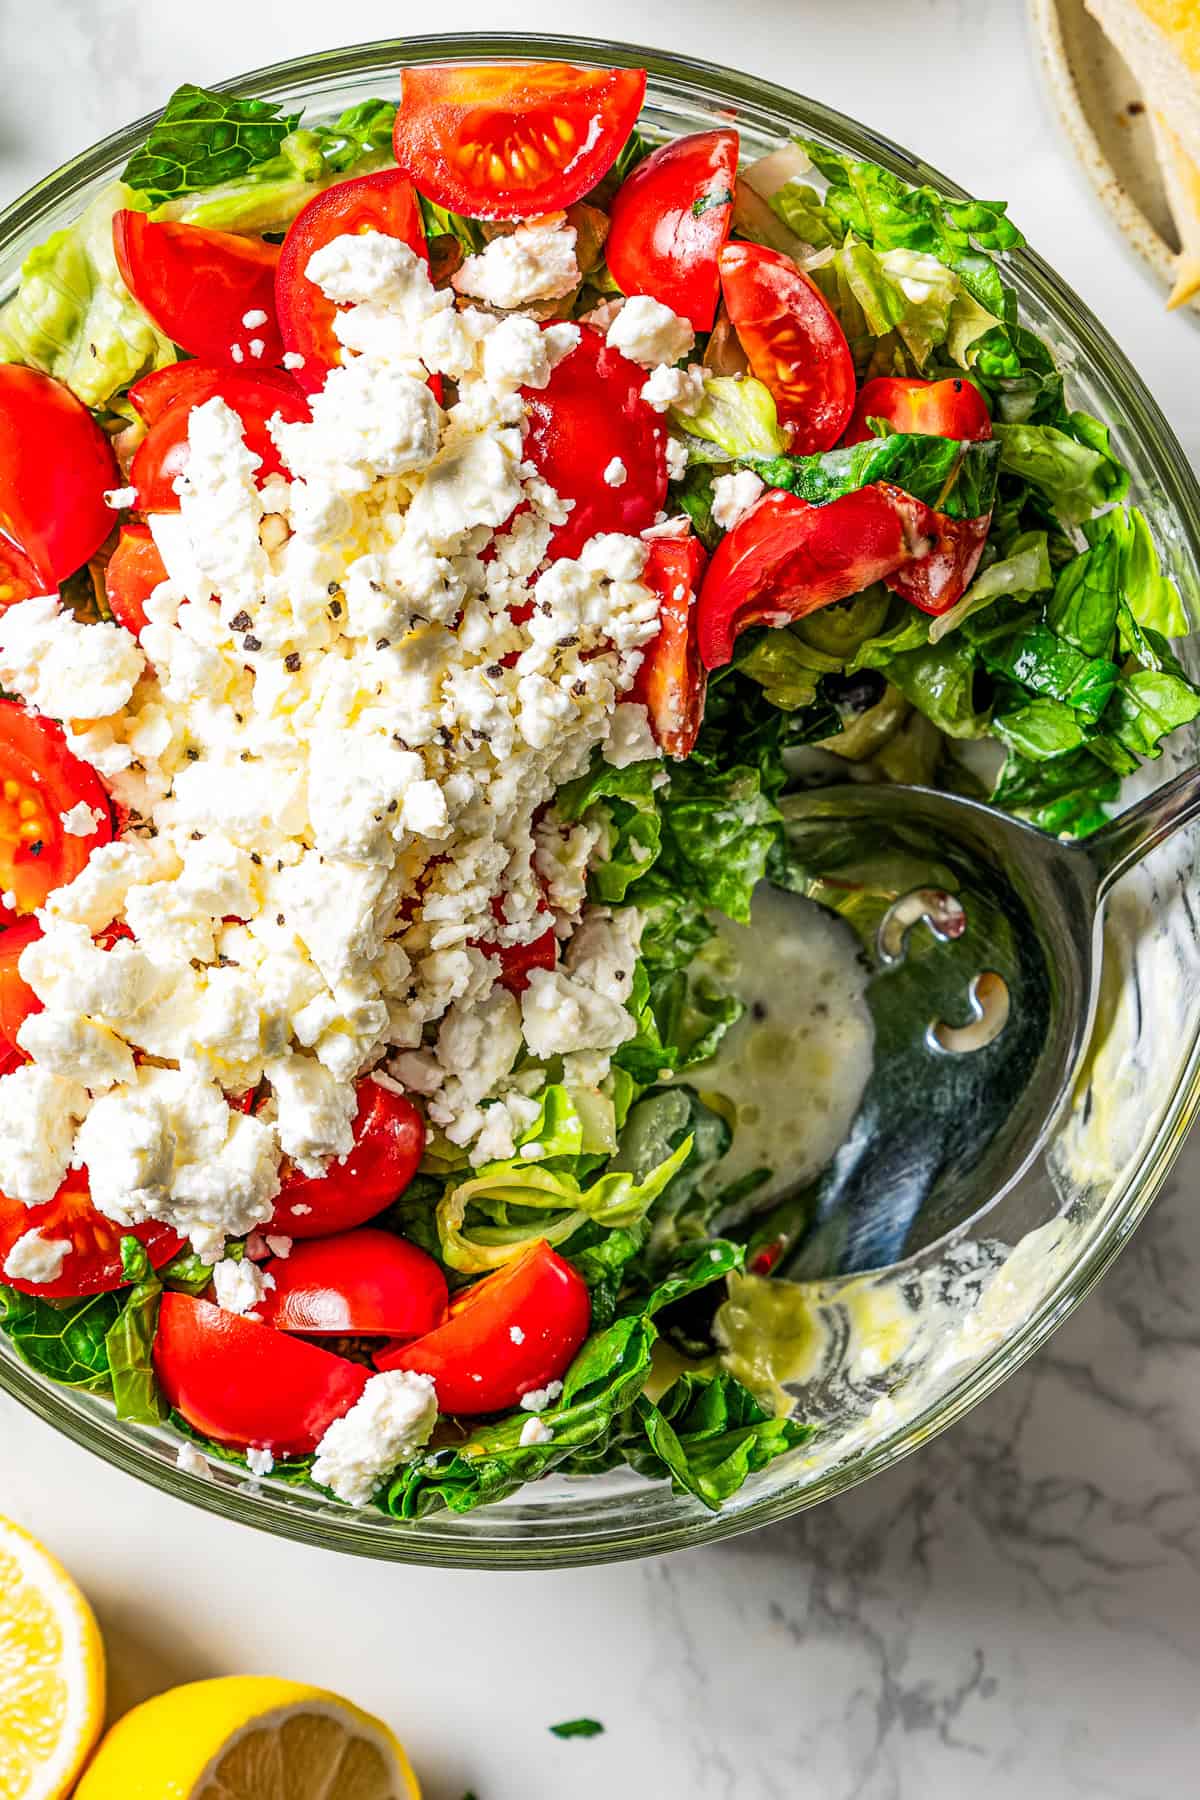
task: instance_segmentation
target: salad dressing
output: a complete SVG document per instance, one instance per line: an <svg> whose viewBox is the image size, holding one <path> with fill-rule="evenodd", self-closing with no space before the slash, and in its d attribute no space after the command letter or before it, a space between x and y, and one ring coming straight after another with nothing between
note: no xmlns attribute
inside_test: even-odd
<svg viewBox="0 0 1200 1800"><path fill-rule="evenodd" d="M868 973L849 927L816 903L763 882L757 887L748 926L714 914L717 936L698 958L716 982L743 1001L746 1009L697 1079L701 1094L733 1126L733 1143L707 1177L712 1186L722 1189L765 1167L771 1175L752 1195L756 1208L788 1188L808 1182L826 1166L848 1134L872 1069L874 1029L865 994Z"/></svg>

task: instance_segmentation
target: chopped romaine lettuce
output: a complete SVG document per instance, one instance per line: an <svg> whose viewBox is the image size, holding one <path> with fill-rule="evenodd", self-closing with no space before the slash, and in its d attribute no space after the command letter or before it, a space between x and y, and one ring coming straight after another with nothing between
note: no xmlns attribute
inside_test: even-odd
<svg viewBox="0 0 1200 1800"><path fill-rule="evenodd" d="M766 459L781 455L787 451L787 439L779 426L775 403L768 388L753 377L741 378L710 376L705 377L705 403L697 413L685 415L672 412L672 423L687 436L690 459L696 462L723 462L741 458Z"/></svg>
<svg viewBox="0 0 1200 1800"><path fill-rule="evenodd" d="M140 196L118 182L98 195L74 223L54 235L25 258L17 292L0 312L0 361L23 363L62 380L89 407L100 408L138 376L177 360L174 347L137 306L121 278L112 244L112 218L117 209L142 207Z"/></svg>

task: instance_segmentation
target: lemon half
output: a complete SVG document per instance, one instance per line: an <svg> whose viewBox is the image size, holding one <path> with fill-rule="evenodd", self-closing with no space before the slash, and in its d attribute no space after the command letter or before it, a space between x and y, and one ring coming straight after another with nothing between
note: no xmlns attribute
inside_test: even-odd
<svg viewBox="0 0 1200 1800"><path fill-rule="evenodd" d="M384 1724L331 1692L287 1680L244 1676L201 1681L176 1688L141 1704L106 1735L76 1792L75 1800L420 1800L419 1788L402 1746Z"/></svg>
<svg viewBox="0 0 1200 1800"><path fill-rule="evenodd" d="M10 1521L0 1517L0 1800L59 1800L67 1794L99 1732L104 1712L104 1653L96 1621L84 1597L61 1564L30 1535Z"/></svg>

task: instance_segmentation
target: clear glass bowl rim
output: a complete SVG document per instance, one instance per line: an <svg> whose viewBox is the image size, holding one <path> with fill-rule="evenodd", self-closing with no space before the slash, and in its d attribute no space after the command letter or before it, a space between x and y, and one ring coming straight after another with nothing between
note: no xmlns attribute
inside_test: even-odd
<svg viewBox="0 0 1200 1800"><path fill-rule="evenodd" d="M440 1514L412 1529L345 1511L315 1513L295 1505L278 1489L255 1492L204 1481L154 1454L110 1414L94 1410L9 1357L0 1357L0 1385L47 1423L125 1472L214 1513L280 1536L378 1559L449 1567L536 1568L615 1561L711 1543L790 1516L885 1470L962 1417L1037 1350L1106 1272L1152 1204L1200 1106L1200 1031L1193 1040L1155 1136L1105 1206L1106 1218L1081 1255L1014 1336L981 1360L945 1398L806 1486L781 1486L726 1514L702 1514L684 1502L667 1522L639 1521L623 1495L614 1498L612 1522L578 1542L534 1529L525 1539L439 1530ZM823 104L752 75L660 50L571 35L480 32L385 39L290 59L212 84L216 89L273 98L281 89L305 87L312 91L370 72L385 77L402 66L421 62L536 59L643 68L676 97L731 106L777 131L780 119L797 132L825 135L854 154L875 161L910 182L927 182L952 197L969 198L960 186L880 133ZM1023 281L1085 356L1093 359L1119 396L1129 432L1153 448L1163 493L1187 542L1200 553L1200 487L1165 417L1114 340L1079 298L1034 251L1023 248L1011 257ZM134 151L159 113L147 114L73 157L0 211L0 262L47 213Z"/></svg>

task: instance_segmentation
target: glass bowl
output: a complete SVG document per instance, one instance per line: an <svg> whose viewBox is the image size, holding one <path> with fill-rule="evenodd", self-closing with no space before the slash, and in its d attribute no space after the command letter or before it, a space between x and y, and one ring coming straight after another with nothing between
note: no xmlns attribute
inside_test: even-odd
<svg viewBox="0 0 1200 1800"><path fill-rule="evenodd" d="M1200 1099L1200 929L1187 901L1196 841L1185 837L1166 847L1121 888L1109 914L1104 998L1074 1108L1042 1165L982 1220L894 1271L810 1290L807 1327L784 1372L798 1378L799 1404L819 1427L812 1441L753 1480L717 1515L632 1475L542 1482L510 1502L461 1517L442 1512L415 1524L342 1508L318 1496L219 1464L208 1481L180 1469L172 1433L118 1422L105 1400L52 1385L32 1372L0 1336L0 1383L38 1415L124 1470L193 1503L260 1529L375 1558L455 1566L538 1567L626 1558L711 1541L780 1519L881 1471L960 1417L1022 1363L1092 1288L1156 1196ZM648 122L668 135L734 122L751 158L798 131L958 196L956 185L864 125L769 83L683 57L580 38L477 34L412 38L336 50L263 69L224 85L327 114L375 93L396 93L398 66L428 60L556 59L648 69ZM1008 267L1030 323L1053 343L1068 371L1075 403L1108 420L1168 569L1200 618L1200 490L1162 414L1120 350L1074 293L1032 252L1019 252ZM0 214L0 299L8 296L26 252L69 221L120 170L151 122L144 118L75 158ZM1195 735L1150 771L1157 781L1196 755Z"/></svg>

